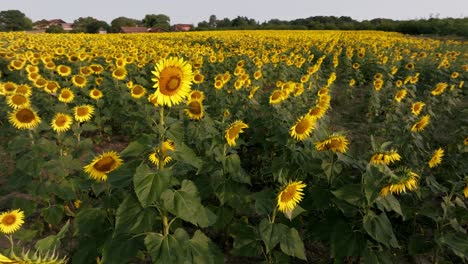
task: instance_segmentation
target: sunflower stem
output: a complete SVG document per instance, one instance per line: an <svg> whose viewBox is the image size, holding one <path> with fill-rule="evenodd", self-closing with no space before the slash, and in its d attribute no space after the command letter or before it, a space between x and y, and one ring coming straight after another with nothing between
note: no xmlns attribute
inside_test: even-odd
<svg viewBox="0 0 468 264"><path fill-rule="evenodd" d="M11 249L11 255L14 257L16 257L14 250L14 245L13 238L11 234L10 234L6 236L9 241L11 246L10 251Z"/></svg>
<svg viewBox="0 0 468 264"><path fill-rule="evenodd" d="M271 220L271 223L274 223L275 221L278 207L276 205L275 208L274 208Z"/></svg>
<svg viewBox="0 0 468 264"><path fill-rule="evenodd" d="M164 212L162 216L163 226L163 235L165 236L169 234L170 224L168 222L168 218L166 213ZM171 222L172 224L172 221Z"/></svg>
<svg viewBox="0 0 468 264"><path fill-rule="evenodd" d="M159 166L158 167L160 172L164 167L164 164L163 159L164 161L163 152L164 133L164 124L165 126L164 117L164 106L162 106L160 107L159 116L160 114L159 121L159 156L158 154L159 162Z"/></svg>
<svg viewBox="0 0 468 264"><path fill-rule="evenodd" d="M35 143L34 136L31 129L29 129L28 132L29 132L29 136L31 140L32 145L36 144Z"/></svg>

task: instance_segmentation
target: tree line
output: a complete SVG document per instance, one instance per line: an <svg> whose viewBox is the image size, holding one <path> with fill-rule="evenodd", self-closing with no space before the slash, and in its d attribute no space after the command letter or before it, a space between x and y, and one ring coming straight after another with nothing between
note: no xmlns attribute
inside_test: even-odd
<svg viewBox="0 0 468 264"><path fill-rule="evenodd" d="M468 37L468 17L460 18L445 18L431 17L427 19L397 20L378 18L370 20L357 21L347 16L316 16L291 20L286 20L272 19L261 23L254 19L243 16L238 16L233 19L226 18L218 19L215 15L211 15L207 21L202 21L192 28L192 30L240 30L244 29L269 30L368 30L391 31L414 35L429 35L444 36L451 35L464 37ZM170 17L164 14L147 14L142 20L125 17L119 17L112 20L110 24L104 21L91 17L81 17L73 21L73 29L71 32L98 33L101 28L111 33L116 33L121 32L122 27L130 27L141 26L149 28L158 28L166 31L170 31ZM7 10L0 12L0 31L23 31L32 29L36 25L47 22L47 20L41 20L33 23L25 14L18 10ZM59 25L54 25L47 28L46 32L53 33L61 33L66 31Z"/></svg>

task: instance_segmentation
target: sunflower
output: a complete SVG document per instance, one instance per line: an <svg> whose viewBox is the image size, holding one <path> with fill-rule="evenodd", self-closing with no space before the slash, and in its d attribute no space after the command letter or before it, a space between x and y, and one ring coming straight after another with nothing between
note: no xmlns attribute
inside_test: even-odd
<svg viewBox="0 0 468 264"><path fill-rule="evenodd" d="M195 84L199 84L203 83L204 79L204 75L203 75L199 73L195 73L193 76L193 81Z"/></svg>
<svg viewBox="0 0 468 264"><path fill-rule="evenodd" d="M190 119L199 120L204 117L204 110L203 105L201 100L190 100L187 104L188 108L184 110L186 114Z"/></svg>
<svg viewBox="0 0 468 264"><path fill-rule="evenodd" d="M92 99L97 100L102 98L103 97L103 93L99 89L95 88L93 89L89 92L89 95Z"/></svg>
<svg viewBox="0 0 468 264"><path fill-rule="evenodd" d="M320 151L324 151L329 150L336 152L345 153L347 149L349 142L346 138L345 136L337 135L333 135L331 136L330 136L326 139L315 143L315 148Z"/></svg>
<svg viewBox="0 0 468 264"><path fill-rule="evenodd" d="M262 71L260 70L256 70L258 71L254 72L254 79L257 80L261 78L262 76Z"/></svg>
<svg viewBox="0 0 468 264"><path fill-rule="evenodd" d="M58 133L64 132L70 129L73 122L73 117L70 115L62 113L57 113L54 117L51 122L51 125L54 131L55 131Z"/></svg>
<svg viewBox="0 0 468 264"><path fill-rule="evenodd" d="M100 74L104 71L104 67L102 65L98 64L91 64L89 67L90 70L95 74Z"/></svg>
<svg viewBox="0 0 468 264"><path fill-rule="evenodd" d="M279 211L284 213L290 220L292 212L303 198L303 190L307 185L301 181L293 181L295 182L290 182L285 186L281 190L278 195L277 204Z"/></svg>
<svg viewBox="0 0 468 264"><path fill-rule="evenodd" d="M118 80L124 80L128 73L126 69L122 67L120 68L116 68L112 73L112 77Z"/></svg>
<svg viewBox="0 0 468 264"><path fill-rule="evenodd" d="M15 232L23 225L24 221L24 212L19 209L15 209L17 210L12 210L7 212L3 212L0 216L0 231L3 233L7 234L11 234Z"/></svg>
<svg viewBox="0 0 468 264"><path fill-rule="evenodd" d="M63 65L58 65L56 68L57 73L61 76L68 76L70 75L72 70L71 71L71 67Z"/></svg>
<svg viewBox="0 0 468 264"><path fill-rule="evenodd" d="M59 83L55 81L48 81L44 88L44 92L45 91L50 94L55 94L56 92L60 87Z"/></svg>
<svg viewBox="0 0 468 264"><path fill-rule="evenodd" d="M454 79L458 78L459 77L459 73L458 72L454 72L451 74L451 78Z"/></svg>
<svg viewBox="0 0 468 264"><path fill-rule="evenodd" d="M190 100L195 100L202 101L204 100L204 96L205 96L203 92L198 90L192 90L194 91L190 92L189 97Z"/></svg>
<svg viewBox="0 0 468 264"><path fill-rule="evenodd" d="M412 112L413 115L418 116L425 105L425 103L420 101L413 103L411 108Z"/></svg>
<svg viewBox="0 0 468 264"><path fill-rule="evenodd" d="M161 158L163 161L162 166L163 166L167 165L171 160L172 162L172 157L169 156L167 152L170 151L175 151L175 146L174 142L170 140L167 140L163 142L162 147L162 153L160 156L161 150L160 146L154 152L150 153L149 158L150 161L157 166L159 166L159 162Z"/></svg>
<svg viewBox="0 0 468 264"><path fill-rule="evenodd" d="M429 115L425 115L417 122L412 126L411 131L414 132L420 132L425 129L425 127L429 124L430 120L430 116Z"/></svg>
<svg viewBox="0 0 468 264"><path fill-rule="evenodd" d="M82 88L86 86L87 82L87 80L85 76L81 75L74 75L72 78L72 83L76 86L80 88Z"/></svg>
<svg viewBox="0 0 468 264"><path fill-rule="evenodd" d="M16 70L21 70L25 65L26 61L24 60L12 60L9 65L12 68Z"/></svg>
<svg viewBox="0 0 468 264"><path fill-rule="evenodd" d="M439 83L438 83L434 89L434 90L431 91L431 93L433 96L437 96L443 93L448 86L448 84L443 82Z"/></svg>
<svg viewBox="0 0 468 264"><path fill-rule="evenodd" d="M359 69L360 65L359 63L353 63L352 68L355 69Z"/></svg>
<svg viewBox="0 0 468 264"><path fill-rule="evenodd" d="M239 138L239 134L244 132L243 129L245 128L249 128L249 126L242 121L240 120L238 120L234 122L225 130L225 137L229 146L235 146L236 144L236 139Z"/></svg>
<svg viewBox="0 0 468 264"><path fill-rule="evenodd" d="M465 146L468 146L468 137L465 137L463 142Z"/></svg>
<svg viewBox="0 0 468 264"><path fill-rule="evenodd" d="M68 103L73 101L75 96L74 97L74 93L68 88L62 88L57 99L61 102Z"/></svg>
<svg viewBox="0 0 468 264"><path fill-rule="evenodd" d="M313 117L309 115L304 115L297 120L296 124L291 127L290 132L291 137L299 141L302 141L307 138L315 127L315 121Z"/></svg>
<svg viewBox="0 0 468 264"><path fill-rule="evenodd" d="M11 124L15 127L19 129L32 129L38 126L41 121L40 117L38 116L36 112L29 108L20 108L18 109L17 109L13 112L9 114L9 120Z"/></svg>
<svg viewBox="0 0 468 264"><path fill-rule="evenodd" d="M382 79L375 79L373 83L374 87L376 91L380 91L383 86L384 82Z"/></svg>
<svg viewBox="0 0 468 264"><path fill-rule="evenodd" d="M442 158L444 155L444 150L441 148L437 148L439 149L435 150L431 158L428 163L428 164L430 168L433 168L437 166L442 162Z"/></svg>
<svg viewBox="0 0 468 264"><path fill-rule="evenodd" d="M153 87L157 88L155 95L155 99L159 105L165 105L170 106L179 104L189 95L193 78L192 66L182 59L173 57L171 58L165 59L156 64L155 71L151 72L155 75L152 79L155 83Z"/></svg>
<svg viewBox="0 0 468 264"><path fill-rule="evenodd" d="M356 83L356 80L355 79L351 79L349 82L349 86L352 87L354 87Z"/></svg>
<svg viewBox="0 0 468 264"><path fill-rule="evenodd" d="M5 95L12 94L14 93L17 88L17 84L12 82L5 82L7 83L3 83L2 87L2 91Z"/></svg>
<svg viewBox="0 0 468 264"><path fill-rule="evenodd" d="M34 84L36 80L37 79L41 77L39 73L33 72L29 73L28 73L27 77L29 81L33 82Z"/></svg>
<svg viewBox="0 0 468 264"><path fill-rule="evenodd" d="M80 105L82 106L78 106L74 107L74 116L76 121L81 122L89 121L91 119L94 112L94 107L91 105Z"/></svg>
<svg viewBox="0 0 468 264"><path fill-rule="evenodd" d="M315 106L315 107L310 108L308 112L308 115L316 119L318 119L322 118L325 114L327 110L328 109L319 106Z"/></svg>
<svg viewBox="0 0 468 264"><path fill-rule="evenodd" d="M375 153L371 158L371 160L370 162L374 164L381 164L390 165L390 164L400 160L401 158L401 156L396 152L398 151L391 149L393 150L388 151L380 152Z"/></svg>
<svg viewBox="0 0 468 264"><path fill-rule="evenodd" d="M464 189L463 188L463 193L465 198L468 198L468 180Z"/></svg>
<svg viewBox="0 0 468 264"><path fill-rule="evenodd" d="M395 101L397 101L398 103L402 102L400 101L405 98L407 94L407 90L406 89L402 89L398 91L397 92L394 97Z"/></svg>
<svg viewBox="0 0 468 264"><path fill-rule="evenodd" d="M269 103L272 104L278 104L282 102L285 99L283 95L283 91L278 89L276 90L274 90L269 98Z"/></svg>
<svg viewBox="0 0 468 264"><path fill-rule="evenodd" d="M30 106L30 102L29 98L21 94L12 94L14 95L7 96L7 103L11 108L15 109L22 108L26 108Z"/></svg>
<svg viewBox="0 0 468 264"><path fill-rule="evenodd" d="M30 86L26 84L20 84L22 85L18 85L15 91L16 94L20 94L24 96L29 98L32 94L32 90Z"/></svg>
<svg viewBox="0 0 468 264"><path fill-rule="evenodd" d="M398 177L396 178L392 178L392 179L391 183L387 185L382 188L380 194L381 196L385 196L390 193L395 194L405 193L407 190L412 191L416 189L418 185L419 175L413 172L408 169L403 169L397 172L394 174Z"/></svg>
<svg viewBox="0 0 468 264"><path fill-rule="evenodd" d="M133 85L133 86L130 91L132 97L136 99L138 99L142 97L146 94L146 89L140 85L136 84L138 85Z"/></svg>
<svg viewBox="0 0 468 264"><path fill-rule="evenodd" d="M415 66L414 65L413 63L410 63L406 64L405 68L409 70L413 70Z"/></svg>
<svg viewBox="0 0 468 264"><path fill-rule="evenodd" d="M99 181L106 181L108 176L106 175L119 167L124 162L119 156L117 152L113 151L109 151L104 153L97 157L89 164L84 167L84 171L89 174L89 178Z"/></svg>
<svg viewBox="0 0 468 264"><path fill-rule="evenodd" d="M25 68L27 73L38 73L39 71L39 67L38 67L34 65L27 65Z"/></svg>

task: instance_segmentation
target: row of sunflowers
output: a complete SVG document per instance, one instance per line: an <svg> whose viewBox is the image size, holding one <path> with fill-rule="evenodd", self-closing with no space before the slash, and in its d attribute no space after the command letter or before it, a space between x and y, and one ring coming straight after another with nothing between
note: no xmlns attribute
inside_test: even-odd
<svg viewBox="0 0 468 264"><path fill-rule="evenodd" d="M232 261L283 263L338 261L376 263L426 261L454 263L468 260L467 224L468 168L466 162L468 146L466 87L468 68L466 42L410 37L395 33L364 31L225 31L206 32L116 35L0 33L0 142L0 156L4 165L1 173L0 230L6 237L0 245L0 263L220 263Z"/></svg>

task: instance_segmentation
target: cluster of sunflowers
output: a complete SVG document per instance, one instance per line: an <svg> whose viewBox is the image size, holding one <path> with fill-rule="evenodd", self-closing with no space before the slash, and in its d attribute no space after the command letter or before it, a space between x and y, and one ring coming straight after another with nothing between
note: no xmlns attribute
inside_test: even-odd
<svg viewBox="0 0 468 264"><path fill-rule="evenodd" d="M171 129L178 119L186 129L196 128L210 134L213 126L223 139L221 154L238 153L248 146L253 133L265 133L265 146L275 139L274 131L278 129L280 136L289 135L287 146L301 146L315 158L327 159L330 154L332 167L339 160L353 160L357 168L363 159L367 165L391 172L386 180L379 185L379 196L398 195L419 189L422 172L438 167L449 150L448 145L426 148L418 157L426 164L424 168L414 168L406 150L404 155L397 148L403 149L407 143L384 144L380 147L373 146L371 152L350 154L355 136L333 122L332 113L341 110L333 107L343 95L365 94L369 101L370 120L383 119L382 123L398 122L398 136L417 142L432 123L439 103L457 104L456 100L463 99L468 66L462 43L410 38L394 33L321 31L313 32L244 32L165 33L150 35L30 35L22 33L0 33L0 95L8 108L0 118L0 130L8 130L12 134L27 131L32 140L48 138L63 144L70 138L76 138L77 146L85 138L104 134L108 137L126 135L126 143L139 139L139 135L149 130L155 132L156 144L151 140L151 151L145 154L145 161L154 165L160 173L175 160L182 158L180 152L192 145L199 156L214 150L212 143L197 143L197 137L180 140ZM276 179L278 185L273 220L278 210L291 220L314 176L306 174ZM89 154L73 158L89 160L81 170L98 183L107 182L112 173L131 161L118 150L108 150L91 159ZM0 216L0 231L10 233L19 227L24 216L15 211L6 216ZM468 136L465 126L454 144L466 149ZM160 210L165 232L169 232L168 213ZM382 141L393 139L389 130L378 135ZM74 150L60 148L60 156L66 156ZM271 143L272 151L282 147L279 143ZM468 187L466 183L462 193L468 197ZM264 140L258 134L255 143ZM13 224L10 216L19 217ZM337 175L342 170L331 168ZM203 141L203 132L197 136ZM385 112L387 116L373 113ZM87 134L86 129L95 133Z"/></svg>

